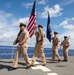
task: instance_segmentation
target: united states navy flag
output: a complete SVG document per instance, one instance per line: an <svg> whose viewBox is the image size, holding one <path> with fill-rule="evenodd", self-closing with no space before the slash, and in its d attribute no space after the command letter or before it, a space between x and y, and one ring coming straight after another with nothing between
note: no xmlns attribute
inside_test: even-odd
<svg viewBox="0 0 74 75"><path fill-rule="evenodd" d="M50 42L51 44L51 40L52 32L50 22L50 15L48 11L48 15L47 26L47 34L46 32L47 38Z"/></svg>

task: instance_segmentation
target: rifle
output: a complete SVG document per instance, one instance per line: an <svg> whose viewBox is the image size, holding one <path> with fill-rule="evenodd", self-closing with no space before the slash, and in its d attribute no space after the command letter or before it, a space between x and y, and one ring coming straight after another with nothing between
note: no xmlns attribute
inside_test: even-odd
<svg viewBox="0 0 74 75"><path fill-rule="evenodd" d="M20 30L15 41L17 43L19 43L19 38L18 38L20 35L22 31Z"/></svg>

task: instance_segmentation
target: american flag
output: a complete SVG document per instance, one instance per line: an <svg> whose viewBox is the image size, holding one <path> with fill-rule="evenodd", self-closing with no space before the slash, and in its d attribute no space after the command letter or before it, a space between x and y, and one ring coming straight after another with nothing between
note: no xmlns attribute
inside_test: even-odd
<svg viewBox="0 0 74 75"><path fill-rule="evenodd" d="M29 20L29 22L27 28L29 32L30 37L32 37L32 36L34 33L34 31L36 27L36 9L35 11L36 4L36 0L35 0L33 6Z"/></svg>

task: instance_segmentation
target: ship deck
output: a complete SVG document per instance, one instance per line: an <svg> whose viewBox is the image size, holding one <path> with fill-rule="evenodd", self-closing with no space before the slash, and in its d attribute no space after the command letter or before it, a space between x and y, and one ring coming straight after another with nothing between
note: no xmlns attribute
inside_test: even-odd
<svg viewBox="0 0 74 75"><path fill-rule="evenodd" d="M26 65L24 61L24 59L20 59L19 62L19 64L18 69L10 71L9 70L11 67L13 60L14 59L0 59L0 75L74 75L74 56L69 56L69 58L68 62L66 62L62 61L63 59L63 57L61 58L61 62L58 62L56 59L55 63L53 63L49 60L52 58L47 58L47 65L46 66L42 66L42 63L40 59L38 57L36 64L36 66L34 67L29 68L31 69L25 69ZM31 62L31 59L30 60Z"/></svg>

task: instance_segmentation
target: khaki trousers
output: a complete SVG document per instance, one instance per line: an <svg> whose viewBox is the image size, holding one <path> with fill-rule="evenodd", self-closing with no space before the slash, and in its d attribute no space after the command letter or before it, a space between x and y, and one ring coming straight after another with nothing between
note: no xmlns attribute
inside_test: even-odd
<svg viewBox="0 0 74 75"><path fill-rule="evenodd" d="M58 53L58 47L54 46L52 48L52 59L54 62L55 59L55 55L58 59L59 61L60 59L60 57Z"/></svg>
<svg viewBox="0 0 74 75"><path fill-rule="evenodd" d="M35 47L34 54L32 60L32 64L35 64L38 54L39 54L44 65L45 63L46 65L46 61L44 53L44 45L41 45L41 42L37 42Z"/></svg>
<svg viewBox="0 0 74 75"><path fill-rule="evenodd" d="M29 58L27 52L28 47L22 46L21 47L17 47L16 53L14 59L13 63L13 67L18 67L18 63L21 52L22 54L27 65L27 66L30 65Z"/></svg>
<svg viewBox="0 0 74 75"><path fill-rule="evenodd" d="M68 60L68 49L63 49L63 52L64 60Z"/></svg>

